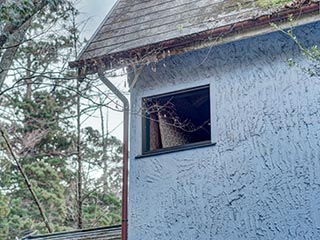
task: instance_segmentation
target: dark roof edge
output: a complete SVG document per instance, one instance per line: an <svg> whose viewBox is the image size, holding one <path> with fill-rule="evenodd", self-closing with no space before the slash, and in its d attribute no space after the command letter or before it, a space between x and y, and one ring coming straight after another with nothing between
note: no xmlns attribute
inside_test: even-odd
<svg viewBox="0 0 320 240"><path fill-rule="evenodd" d="M132 64L140 64L147 63L151 60L145 59L146 57L157 56L158 60L169 56L183 52L186 52L186 48L189 48L196 43L200 43L204 41L209 41L213 39L217 41L217 39L230 35L238 31L251 30L258 27L265 26L271 23L275 23L288 20L289 16L298 17L313 13L320 12L320 3L319 2L306 5L299 8L289 8L282 11L260 16L256 18L238 22L216 28L185 36L164 41L128 50L112 54L102 56L94 58L70 62L69 65L72 68L80 68L85 67L89 73L94 73L96 65L101 63L105 65L107 69L114 69L124 67ZM193 48L197 50L197 47Z"/></svg>
<svg viewBox="0 0 320 240"><path fill-rule="evenodd" d="M121 225L114 225L116 226L111 226L95 228L83 229L68 231L64 232L60 232L48 234L37 235L35 236L29 235L22 238L21 239L21 240L28 239L34 239L42 237L56 236L69 234L78 233L83 233L95 231L104 230L116 230L121 229Z"/></svg>

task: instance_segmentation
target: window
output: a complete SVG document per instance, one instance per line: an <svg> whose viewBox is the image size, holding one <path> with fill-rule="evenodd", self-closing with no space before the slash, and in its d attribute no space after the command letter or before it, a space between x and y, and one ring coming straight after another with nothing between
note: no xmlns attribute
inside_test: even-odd
<svg viewBox="0 0 320 240"><path fill-rule="evenodd" d="M143 102L144 116L142 126L143 124L143 153L155 152L178 148L188 146L198 145L204 143L209 143L211 140L210 115L210 108L209 85L197 88L161 95L143 98Z"/></svg>

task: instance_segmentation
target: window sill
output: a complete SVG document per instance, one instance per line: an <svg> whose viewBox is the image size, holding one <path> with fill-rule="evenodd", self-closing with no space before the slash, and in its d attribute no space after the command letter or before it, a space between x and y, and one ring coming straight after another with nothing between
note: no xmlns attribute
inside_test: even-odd
<svg viewBox="0 0 320 240"><path fill-rule="evenodd" d="M144 157L156 156L171 153L183 151L200 148L212 146L216 145L216 143L213 143L209 141L205 141L207 142L202 142L189 144L181 146L178 146L161 149L151 151L151 152L144 153L141 155L136 156L135 159L146 158Z"/></svg>

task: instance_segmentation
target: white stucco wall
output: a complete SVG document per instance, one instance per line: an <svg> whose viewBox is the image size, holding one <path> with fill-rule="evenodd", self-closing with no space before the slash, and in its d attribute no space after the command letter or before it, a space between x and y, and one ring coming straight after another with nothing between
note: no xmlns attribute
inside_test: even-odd
<svg viewBox="0 0 320 240"><path fill-rule="evenodd" d="M320 239L320 79L307 77L300 69L288 66L285 59L292 57L302 64L306 63L292 42L282 34L274 33L252 39L236 42L173 57L158 63L155 72L146 67L132 93L131 135L129 205L129 240L196 240L221 239L225 240L270 239ZM211 88L212 119L214 146L136 159L141 153L141 119L139 110L142 97L203 85L209 83ZM320 23L298 28L298 34L305 44L312 44L313 40L320 40Z"/></svg>

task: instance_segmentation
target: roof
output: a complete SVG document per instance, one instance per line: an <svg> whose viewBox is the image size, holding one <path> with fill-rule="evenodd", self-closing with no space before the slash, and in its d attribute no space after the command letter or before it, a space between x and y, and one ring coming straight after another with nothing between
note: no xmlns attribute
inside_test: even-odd
<svg viewBox="0 0 320 240"><path fill-rule="evenodd" d="M49 234L39 235L30 235L23 238L21 240L54 240L94 240L92 239L99 240L121 240L121 226L112 226L110 227L104 227L92 229L74 230L76 231L62 232Z"/></svg>
<svg viewBox="0 0 320 240"><path fill-rule="evenodd" d="M70 67L77 67L88 63L88 61L101 59L105 62L118 64L125 59L135 59L142 58L152 52L160 54L174 48L182 48L194 43L196 41L206 40L215 37L220 37L232 32L247 28L257 27L288 18L288 14L299 15L319 11L319 0L293 0L291 5L283 5L279 8L265 8L260 5L261 0L151 0L119 0L104 20L96 32L75 62L70 63Z"/></svg>

